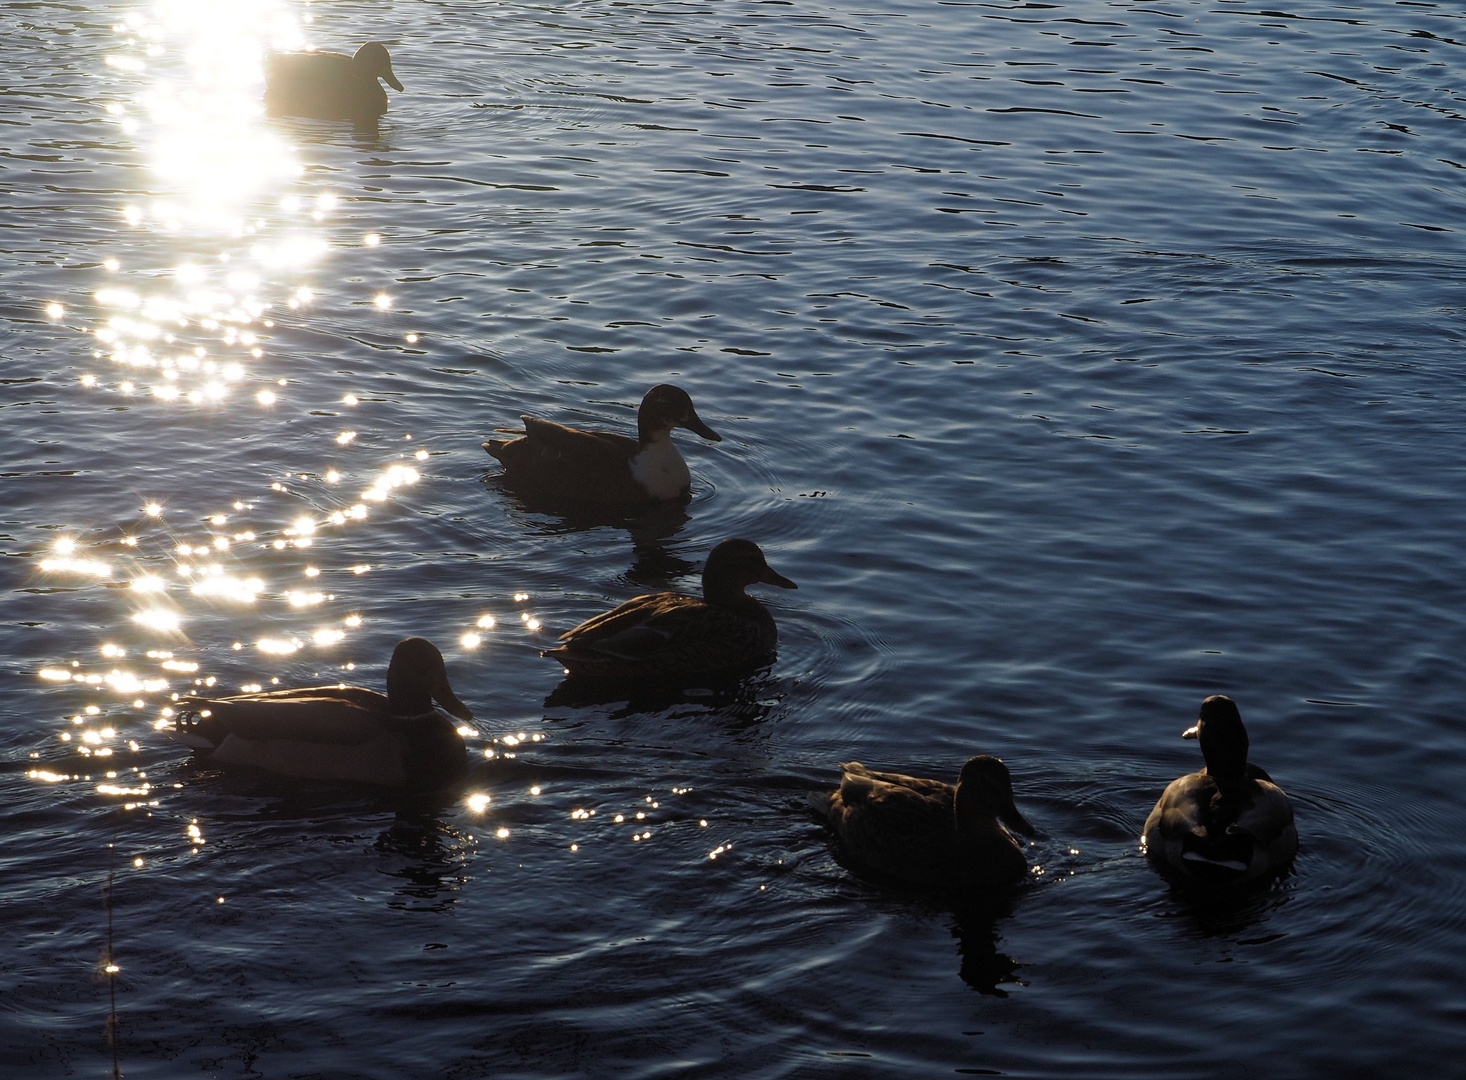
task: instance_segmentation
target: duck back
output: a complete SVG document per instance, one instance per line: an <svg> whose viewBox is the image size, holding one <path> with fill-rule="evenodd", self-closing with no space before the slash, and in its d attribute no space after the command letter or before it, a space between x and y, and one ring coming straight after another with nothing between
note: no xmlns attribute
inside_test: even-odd
<svg viewBox="0 0 1466 1080"><path fill-rule="evenodd" d="M292 115L323 119L367 119L382 116L388 110L388 97L376 77L364 74L348 55L331 52L272 54L266 61L265 111L272 115Z"/></svg>
<svg viewBox="0 0 1466 1080"><path fill-rule="evenodd" d="M485 450L503 464L505 480L510 486L535 493L553 494L574 501L600 504L648 502L650 496L633 475L630 464L640 448L637 440L623 434L587 431L523 415L525 435L509 440L491 439L483 444Z"/></svg>
<svg viewBox="0 0 1466 1080"><path fill-rule="evenodd" d="M751 596L736 606L713 603L677 592L642 595L585 622L560 637L563 645L542 654L562 663L573 677L651 678L676 680L695 677L715 678L754 669L774 660L778 633L771 614Z"/></svg>

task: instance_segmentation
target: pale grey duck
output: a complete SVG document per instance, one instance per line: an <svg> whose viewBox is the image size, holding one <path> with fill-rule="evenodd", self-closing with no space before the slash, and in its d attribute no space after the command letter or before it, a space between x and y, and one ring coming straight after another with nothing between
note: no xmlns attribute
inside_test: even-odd
<svg viewBox="0 0 1466 1080"><path fill-rule="evenodd" d="M383 79L400 93L404 88L393 71L388 49L379 42L366 42L351 56L334 52L271 53L266 60L265 108L270 115L290 115L324 119L374 120L388 110L388 97L377 79Z"/></svg>

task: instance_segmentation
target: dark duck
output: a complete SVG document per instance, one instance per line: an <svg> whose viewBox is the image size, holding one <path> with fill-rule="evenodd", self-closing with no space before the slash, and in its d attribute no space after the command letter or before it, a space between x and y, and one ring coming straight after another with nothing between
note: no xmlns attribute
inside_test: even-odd
<svg viewBox="0 0 1466 1080"><path fill-rule="evenodd" d="M561 645L541 654L562 664L572 677L676 681L734 675L763 666L776 658L777 632L772 614L745 590L750 584L765 583L792 590L798 586L769 567L759 546L745 539L727 539L711 550L704 568L702 598L671 592L641 595L585 622L560 636Z"/></svg>
<svg viewBox="0 0 1466 1080"><path fill-rule="evenodd" d="M181 699L172 737L193 748L199 758L215 764L251 766L298 779L352 782L395 788L430 788L440 786L467 770L467 750L453 720L472 721L473 715L451 690L442 653L430 642L421 638L406 638L395 647L387 672L387 694L359 687L331 686L262 692L217 698L193 696Z"/></svg>
<svg viewBox="0 0 1466 1080"><path fill-rule="evenodd" d="M945 889L965 894L1005 888L1025 879L1029 869L1022 848L1009 829L1028 836L1034 831L1015 806L1010 773L1002 759L989 755L977 755L964 764L955 785L938 780L873 770L858 762L844 763L839 790L813 798L815 809L825 817L845 856L857 867L885 879L921 889Z"/></svg>
<svg viewBox="0 0 1466 1080"><path fill-rule="evenodd" d="M1230 889L1266 880L1285 868L1296 855L1298 839L1291 802L1264 770L1248 761L1249 739L1235 702L1225 695L1212 695L1203 701L1197 723L1182 734L1199 741L1206 768L1179 778L1168 785L1145 822L1141 846L1153 864L1175 880L1205 889Z"/></svg>
<svg viewBox="0 0 1466 1080"><path fill-rule="evenodd" d="M674 428L686 428L712 442L722 441L720 436L700 419L687 392L671 384L661 384L649 389L638 408L638 437L608 432L588 431L523 415L524 433L516 439L489 439L482 447L503 464L505 483L518 491L548 499L596 505L634 508L689 496L692 475L671 437Z"/></svg>

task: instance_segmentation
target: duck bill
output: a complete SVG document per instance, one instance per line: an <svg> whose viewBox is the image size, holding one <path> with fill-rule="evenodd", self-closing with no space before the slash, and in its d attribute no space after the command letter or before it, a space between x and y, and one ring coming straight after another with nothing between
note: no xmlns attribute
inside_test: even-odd
<svg viewBox="0 0 1466 1080"><path fill-rule="evenodd" d="M1192 740L1199 739L1200 729L1200 720L1182 733L1182 738Z"/></svg>
<svg viewBox="0 0 1466 1080"><path fill-rule="evenodd" d="M763 583L774 585L786 589L798 589L797 584L768 567L765 567L764 573L758 580Z"/></svg>
<svg viewBox="0 0 1466 1080"><path fill-rule="evenodd" d="M722 441L721 436L703 422L694 411L681 425L694 432L706 440L714 442Z"/></svg>
<svg viewBox="0 0 1466 1080"><path fill-rule="evenodd" d="M403 92L404 88L389 65L386 71L382 74L382 78L392 87L399 92Z"/></svg>
<svg viewBox="0 0 1466 1080"><path fill-rule="evenodd" d="M466 722L474 722L474 716L468 708L453 692L445 681L436 687L433 692L433 698L439 705L456 718Z"/></svg>

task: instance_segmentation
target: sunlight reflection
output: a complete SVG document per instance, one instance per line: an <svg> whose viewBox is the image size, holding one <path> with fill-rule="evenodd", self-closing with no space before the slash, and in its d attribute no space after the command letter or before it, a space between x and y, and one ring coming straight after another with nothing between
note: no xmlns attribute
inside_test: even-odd
<svg viewBox="0 0 1466 1080"><path fill-rule="evenodd" d="M161 609L148 609L137 613L133 617L133 621L146 628L166 632L176 632L181 628L182 618L178 612Z"/></svg>
<svg viewBox="0 0 1466 1080"><path fill-rule="evenodd" d="M284 4L266 0L243 4L227 0L156 0L149 18L136 31L140 38L172 50L184 63L158 63L142 103L151 122L153 168L178 197L156 200L150 215L166 227L189 226L239 235L246 228L243 215L249 203L269 184L297 175L301 168L289 148L262 122L263 57L267 48L298 48L303 39ZM108 62L126 71L134 57L110 56Z"/></svg>

